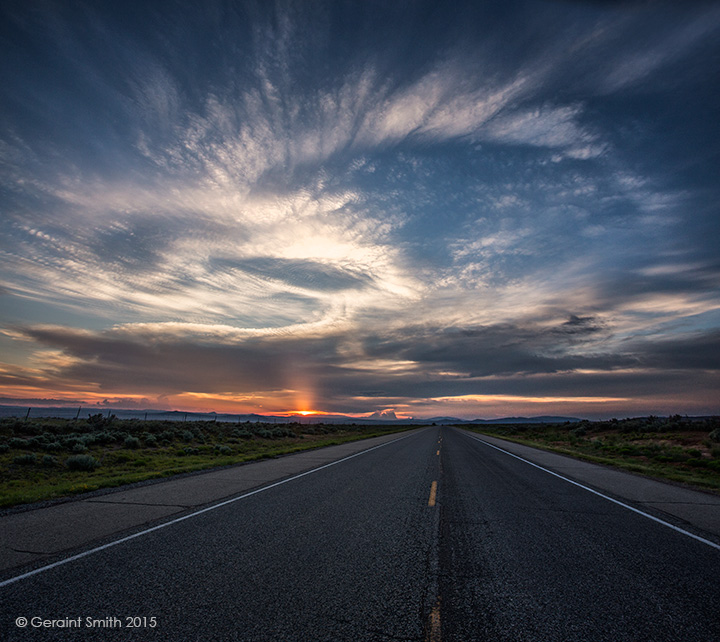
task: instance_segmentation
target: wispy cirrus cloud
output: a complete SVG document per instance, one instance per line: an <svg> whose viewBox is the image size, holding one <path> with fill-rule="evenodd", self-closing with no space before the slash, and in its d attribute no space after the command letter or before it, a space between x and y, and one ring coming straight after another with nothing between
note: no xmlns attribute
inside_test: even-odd
<svg viewBox="0 0 720 642"><path fill-rule="evenodd" d="M650 43L642 39L623 56L611 60L611 65L602 85L603 91L612 92L632 88L669 65L675 63L702 45L705 40L714 36L720 26L720 11L709 2L705 8L701 6L699 11L688 18L681 14L677 16L678 22L664 24L657 32L649 34ZM665 6L664 10L672 13L672 7ZM633 21L633 28L638 29L637 22Z"/></svg>
<svg viewBox="0 0 720 642"><path fill-rule="evenodd" d="M577 120L583 111L579 105L556 107L544 105L532 110L507 114L491 121L486 130L487 139L501 143L526 145L563 150L566 156L577 159L586 159L598 156L606 150L606 145L601 142L598 136L578 124Z"/></svg>

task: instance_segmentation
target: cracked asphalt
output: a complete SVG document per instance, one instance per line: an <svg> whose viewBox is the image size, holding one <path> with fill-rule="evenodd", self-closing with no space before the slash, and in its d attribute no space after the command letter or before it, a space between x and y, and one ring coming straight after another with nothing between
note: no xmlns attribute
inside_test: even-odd
<svg viewBox="0 0 720 642"><path fill-rule="evenodd" d="M458 429L432 427L251 495L0 588L0 635L3 640L220 640L288 642L405 640L438 642L509 641L716 641L720 638L718 550L632 512L499 451ZM16 627L17 617L51 619L82 618L83 627ZM86 617L107 621L118 618L123 627L88 628ZM129 617L147 618L145 627L127 628Z"/></svg>

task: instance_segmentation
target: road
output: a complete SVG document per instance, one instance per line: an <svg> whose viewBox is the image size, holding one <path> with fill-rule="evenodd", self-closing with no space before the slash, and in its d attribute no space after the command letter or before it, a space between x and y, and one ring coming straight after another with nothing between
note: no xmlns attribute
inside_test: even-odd
<svg viewBox="0 0 720 642"><path fill-rule="evenodd" d="M423 640L440 641L639 641L715 642L720 639L720 551L503 453L459 429L434 427L423 430L189 518L1 587L1 639L18 640L325 641ZM82 623L81 627L16 627L17 617ZM130 617L142 618L138 628L127 628Z"/></svg>

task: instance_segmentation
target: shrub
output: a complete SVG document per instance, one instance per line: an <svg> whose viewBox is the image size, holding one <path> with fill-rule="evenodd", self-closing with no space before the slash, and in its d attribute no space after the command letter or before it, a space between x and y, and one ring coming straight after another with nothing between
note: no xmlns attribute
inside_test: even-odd
<svg viewBox="0 0 720 642"><path fill-rule="evenodd" d="M630 456L638 456L644 454L641 448L636 446L630 445L622 445L617 450L618 454Z"/></svg>
<svg viewBox="0 0 720 642"><path fill-rule="evenodd" d="M108 416L104 416L101 412L96 414L89 414L87 419L87 423L91 426L96 428L100 428L108 426L114 422L117 417L113 414Z"/></svg>
<svg viewBox="0 0 720 642"><path fill-rule="evenodd" d="M90 455L76 455L69 457L66 461L66 465L70 470L91 471L100 466L100 462Z"/></svg>
<svg viewBox="0 0 720 642"><path fill-rule="evenodd" d="M229 455L233 453L233 449L228 446L224 445L216 445L216 449L219 455Z"/></svg>
<svg viewBox="0 0 720 642"><path fill-rule="evenodd" d="M720 442L720 428L715 428L714 430L709 433L709 437L712 441L719 442Z"/></svg>
<svg viewBox="0 0 720 642"><path fill-rule="evenodd" d="M24 448L28 447L28 441L24 439L20 438L12 438L9 442L10 448Z"/></svg>
<svg viewBox="0 0 720 642"><path fill-rule="evenodd" d="M77 441L72 447L71 451L74 453L82 453L86 451L87 447L84 442L80 441Z"/></svg>
<svg viewBox="0 0 720 642"><path fill-rule="evenodd" d="M187 442L191 442L194 439L195 435L189 430L183 430L180 435L183 440Z"/></svg>
<svg viewBox="0 0 720 642"><path fill-rule="evenodd" d="M14 457L13 462L20 465L31 465L36 463L37 459L36 455L33 453L29 453Z"/></svg>
<svg viewBox="0 0 720 642"><path fill-rule="evenodd" d="M113 442L114 438L113 434L106 431L94 433L94 442L101 444L108 444Z"/></svg>
<svg viewBox="0 0 720 642"><path fill-rule="evenodd" d="M149 433L145 433L144 437L145 445L148 447L154 447L156 446L158 442L157 438L153 435Z"/></svg>
<svg viewBox="0 0 720 642"><path fill-rule="evenodd" d="M57 459L53 456L47 454L45 455L44 455L41 461L42 465L48 467L52 467L56 465L57 463Z"/></svg>
<svg viewBox="0 0 720 642"><path fill-rule="evenodd" d="M8 444L0 444L0 455L9 451L10 447Z"/></svg>
<svg viewBox="0 0 720 642"><path fill-rule="evenodd" d="M129 436L125 438L123 443L125 448L131 449L135 449L140 448L141 444L139 439L137 437Z"/></svg>

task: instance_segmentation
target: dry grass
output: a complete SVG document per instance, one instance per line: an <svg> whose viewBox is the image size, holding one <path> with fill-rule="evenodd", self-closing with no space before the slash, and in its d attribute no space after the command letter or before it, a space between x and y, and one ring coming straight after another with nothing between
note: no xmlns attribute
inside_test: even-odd
<svg viewBox="0 0 720 642"><path fill-rule="evenodd" d="M588 422L557 424L533 424L487 425L472 429L478 432L489 434L521 443L644 474L651 477L685 483L698 488L720 492L720 418L691 419L676 416L668 418L648 417L606 422Z"/></svg>
<svg viewBox="0 0 720 642"><path fill-rule="evenodd" d="M183 473L229 465L357 440L408 429L408 426L397 427L312 424L265 424L120 420L96 417L85 420L40 419L28 421L10 419L0 420L0 507L57 498L79 493Z"/></svg>

